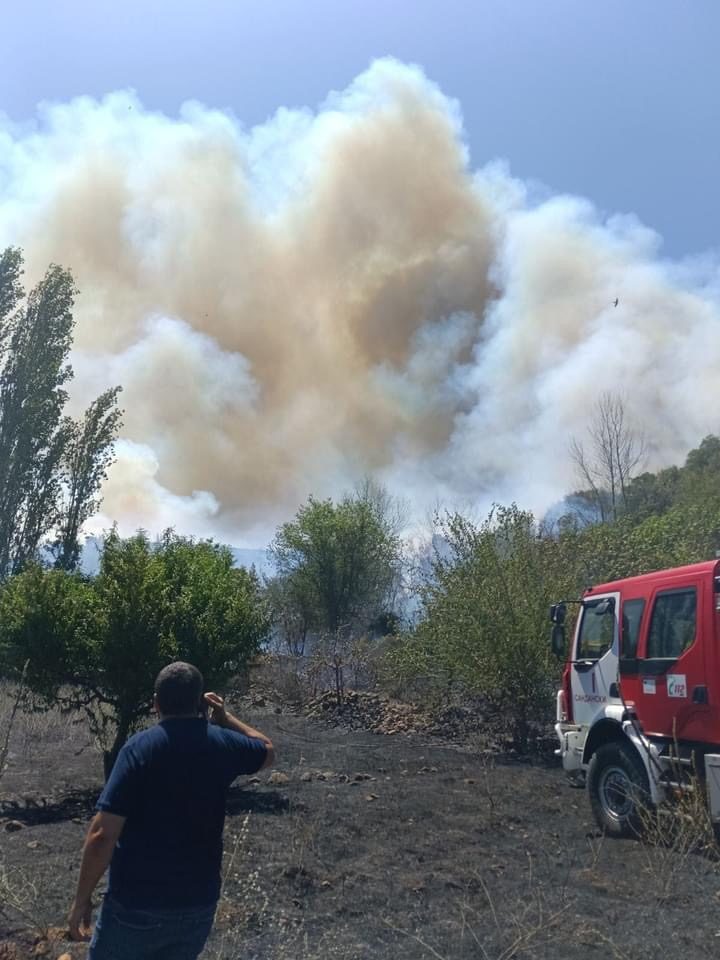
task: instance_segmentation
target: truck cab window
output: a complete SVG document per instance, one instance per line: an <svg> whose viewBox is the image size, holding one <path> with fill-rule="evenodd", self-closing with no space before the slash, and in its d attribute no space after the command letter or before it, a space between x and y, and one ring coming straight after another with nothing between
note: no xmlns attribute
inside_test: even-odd
<svg viewBox="0 0 720 960"><path fill-rule="evenodd" d="M694 642L696 630L696 588L669 591L657 594L653 608L647 646L647 658L676 659Z"/></svg>
<svg viewBox="0 0 720 960"><path fill-rule="evenodd" d="M600 599L596 601L586 602L583 610L576 656L578 660L590 660L599 659L612 647L615 630L615 618L614 607L611 603L602 614L595 609L602 602Z"/></svg>
<svg viewBox="0 0 720 960"><path fill-rule="evenodd" d="M624 601L622 609L622 643L621 658L626 659L636 659L641 620L645 605L645 600L641 598Z"/></svg>

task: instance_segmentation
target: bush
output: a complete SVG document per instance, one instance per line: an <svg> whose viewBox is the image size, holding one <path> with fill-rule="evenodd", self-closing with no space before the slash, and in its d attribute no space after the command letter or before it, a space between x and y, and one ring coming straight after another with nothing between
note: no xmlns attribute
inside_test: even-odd
<svg viewBox="0 0 720 960"><path fill-rule="evenodd" d="M398 673L409 679L423 676L441 687L462 686L506 714L519 747L526 748L530 721L548 714L558 672L557 664L550 652L548 640L548 606L558 592L563 593L562 566L558 561L559 542L539 536L532 515L513 506L495 508L486 521L478 526L457 514L448 516L440 528L440 549L436 549L429 577L420 589L421 614L416 628L407 634L391 656Z"/></svg>
<svg viewBox="0 0 720 960"><path fill-rule="evenodd" d="M159 544L151 544L143 533L124 541L114 532L105 538L99 574L92 579L59 570L47 571L35 566L7 581L0 594L0 663L7 674L19 670L28 661L25 681L42 706L59 705L65 709L81 709L88 718L92 731L103 746L106 776L128 735L148 716L153 678L165 664L178 659L192 662L202 671L209 686L217 685L246 668L268 632L269 624L255 575L243 569L234 569L231 550L210 542L196 542L167 533Z"/></svg>

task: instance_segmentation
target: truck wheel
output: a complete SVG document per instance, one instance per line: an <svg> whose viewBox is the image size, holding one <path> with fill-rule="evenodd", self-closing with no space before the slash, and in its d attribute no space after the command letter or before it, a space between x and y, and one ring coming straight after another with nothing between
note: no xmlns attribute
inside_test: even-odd
<svg viewBox="0 0 720 960"><path fill-rule="evenodd" d="M617 837L639 836L642 831L642 810L649 803L649 786L646 772L641 760L634 750L623 743L612 742L602 745L592 757L588 770L587 784L592 812L601 829L607 834Z"/></svg>

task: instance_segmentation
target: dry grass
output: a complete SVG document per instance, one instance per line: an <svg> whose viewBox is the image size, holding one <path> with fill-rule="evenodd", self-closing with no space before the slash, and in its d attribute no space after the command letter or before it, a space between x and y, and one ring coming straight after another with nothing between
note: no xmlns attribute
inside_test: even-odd
<svg viewBox="0 0 720 960"><path fill-rule="evenodd" d="M26 760L35 758L39 746L51 742L53 749L65 749L75 753L89 746L90 738L84 718L80 714L64 712L56 708L40 708L22 684L14 684L7 680L0 680L0 729L2 733L0 741L0 772L4 772L11 757Z"/></svg>
<svg viewBox="0 0 720 960"><path fill-rule="evenodd" d="M642 815L643 833L642 843L647 875L652 886L652 892L658 901L663 902L676 898L690 898L693 884L709 875L719 873L719 854L714 829L705 793L704 781L693 772L687 779L685 787L655 809L645 810Z"/></svg>

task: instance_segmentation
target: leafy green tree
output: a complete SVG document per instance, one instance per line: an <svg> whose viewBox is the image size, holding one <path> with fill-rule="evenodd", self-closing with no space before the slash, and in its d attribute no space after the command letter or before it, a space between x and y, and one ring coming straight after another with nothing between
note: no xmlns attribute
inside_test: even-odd
<svg viewBox="0 0 720 960"><path fill-rule="evenodd" d="M100 504L99 489L113 460L113 445L121 423L122 413L116 406L121 387L115 387L105 391L90 405L81 421L69 423L61 461L62 478L58 532L52 547L57 567L68 570L76 569L79 561L81 549L79 539L81 529L85 521L96 512Z"/></svg>
<svg viewBox="0 0 720 960"><path fill-rule="evenodd" d="M581 567L586 575L586 586L713 558L720 547L720 496L713 501L676 505L661 515L649 517L639 524L634 524L630 518L622 518L615 523L595 526L583 532L581 544Z"/></svg>
<svg viewBox="0 0 720 960"><path fill-rule="evenodd" d="M347 495L337 504L330 500L317 500L312 497L299 510L294 521L282 524L269 548L278 576L282 583L281 594L284 602L290 605L306 630L330 633L364 631L380 614L394 607L400 569L401 545L390 500L378 487L366 485L353 495Z"/></svg>
<svg viewBox="0 0 720 960"><path fill-rule="evenodd" d="M568 578L560 540L540 535L532 515L513 506L496 508L480 526L455 513L440 523L442 549L436 551L430 575L420 591L421 614L415 629L406 636L394 656L399 673L430 679L440 688L459 684L462 689L479 695L504 714L520 748L526 747L530 721L545 716L550 707L557 670L548 645L548 606L553 599L575 588Z"/></svg>
<svg viewBox="0 0 720 960"><path fill-rule="evenodd" d="M711 434L705 437L701 442L698 448L690 451L687 456L685 466L686 470L694 474L698 474L709 471L716 477L720 474L720 437Z"/></svg>
<svg viewBox="0 0 720 960"><path fill-rule="evenodd" d="M632 478L625 488L621 510L617 511L616 518L625 517L636 523L641 523L653 517L657 517L676 507L703 504L707 507L717 500L720 489L720 438L714 435L707 435L698 447L690 451L683 466L672 465L655 473L645 472ZM588 496L593 497L592 490Z"/></svg>
<svg viewBox="0 0 720 960"><path fill-rule="evenodd" d="M104 752L104 768L107 776L124 741L149 714L151 684L162 666L178 658L197 664L209 685L221 685L232 675L245 669L268 632L269 624L256 575L234 567L230 549L208 542L196 542L167 533L159 544L151 544L143 532L123 541L114 531L105 538L99 574L92 579L60 570L44 570L35 564L7 581L0 592L0 662L6 672L17 671L29 660L25 681L42 706L58 705L65 710L82 710Z"/></svg>
<svg viewBox="0 0 720 960"><path fill-rule="evenodd" d="M681 471L681 479L678 500L685 503L705 503L717 499L720 488L720 437L713 435L708 435L701 442L699 447L689 452L684 467Z"/></svg>
<svg viewBox="0 0 720 960"><path fill-rule="evenodd" d="M24 298L21 282L22 257L19 251L9 247L0 257L0 580L36 557L41 542L51 530L58 528L61 564L70 568L77 560L77 539L79 525L96 505L96 499L119 424L119 414L114 409L118 390L110 390L93 403L80 426L63 414L72 370L67 361L72 343L72 311L76 289L70 272L52 264L36 287Z"/></svg>
<svg viewBox="0 0 720 960"><path fill-rule="evenodd" d="M635 522L640 522L652 516L656 516L663 513L670 508L677 502L681 485L682 470L676 466L672 466L655 473L645 472L632 479L627 488L623 514L629 517Z"/></svg>

